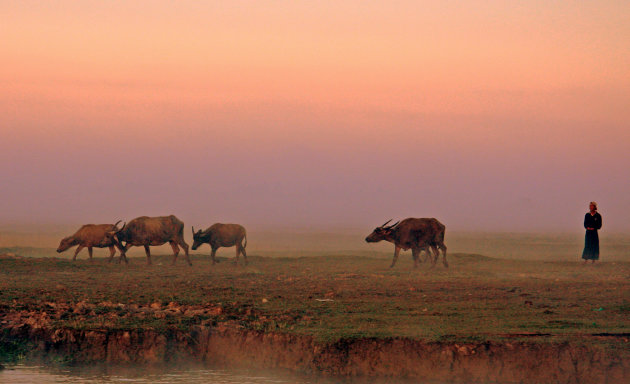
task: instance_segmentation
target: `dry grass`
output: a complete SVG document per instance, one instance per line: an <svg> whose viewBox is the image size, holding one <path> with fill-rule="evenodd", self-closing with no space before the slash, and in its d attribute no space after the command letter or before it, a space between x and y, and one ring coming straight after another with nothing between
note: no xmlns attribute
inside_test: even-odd
<svg viewBox="0 0 630 384"><path fill-rule="evenodd" d="M432 340L481 340L498 339L531 333L550 335L536 338L542 341L564 339L602 340L593 334L630 334L630 263L618 262L587 266L574 262L541 262L494 259L476 255L454 254L450 256L451 268L422 266L414 271L409 256L405 254L394 269L389 269L389 255L366 256L329 253L320 256L298 257L264 257L252 255L248 266L235 266L229 258L212 267L207 256L192 256L193 268L187 267L181 258L175 267L170 266L171 256L156 256L152 267L147 267L142 258L134 258L128 266L107 263L104 258L97 258L93 264L84 259L76 262L55 258L0 257L0 312L23 311L48 312L55 326L89 329L186 328L193 324L231 323L248 328L313 335L322 340L361 337L405 337ZM155 303L180 309L221 308L220 313L204 313L193 316L172 312L138 315L134 308L148 307ZM87 311L72 311L73 307L82 302L91 304ZM55 315L50 303L62 304Z"/></svg>

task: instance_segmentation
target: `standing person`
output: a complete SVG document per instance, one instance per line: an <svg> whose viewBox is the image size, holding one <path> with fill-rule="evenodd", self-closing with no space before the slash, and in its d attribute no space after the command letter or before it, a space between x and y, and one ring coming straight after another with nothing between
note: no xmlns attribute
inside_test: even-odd
<svg viewBox="0 0 630 384"><path fill-rule="evenodd" d="M590 202L589 207L589 212L585 214L584 225L586 230L585 239L585 244L582 256L586 264L590 259L594 264L599 258L599 244L598 231L602 225L602 217L597 211L597 202Z"/></svg>

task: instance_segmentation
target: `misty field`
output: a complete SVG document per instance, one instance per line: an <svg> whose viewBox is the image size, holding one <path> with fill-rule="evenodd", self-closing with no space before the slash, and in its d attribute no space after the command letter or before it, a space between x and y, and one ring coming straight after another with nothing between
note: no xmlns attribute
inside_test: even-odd
<svg viewBox="0 0 630 384"><path fill-rule="evenodd" d="M270 257L250 253L248 266L233 265L233 249L219 251L220 263L212 266L206 254L191 256L193 267L186 266L181 256L176 266L170 266L171 256L160 252L154 258L154 266L146 267L144 258L131 258L129 266L110 263L97 251L94 263L87 262L85 255L74 263L64 258L20 257L18 247L13 255L0 257L0 320L5 325L19 321L76 329L157 330L186 329L195 324L217 326L223 324L250 329L311 335L322 341L368 337L380 338L399 337L437 341L472 341L518 339L546 341L579 340L627 349L630 326L630 263L621 261L585 266L578 262L554 262L507 260L460 253L449 255L450 268L423 263L414 271L410 254L404 252L395 268L389 269L390 253L372 251L369 255L323 252L316 256Z"/></svg>

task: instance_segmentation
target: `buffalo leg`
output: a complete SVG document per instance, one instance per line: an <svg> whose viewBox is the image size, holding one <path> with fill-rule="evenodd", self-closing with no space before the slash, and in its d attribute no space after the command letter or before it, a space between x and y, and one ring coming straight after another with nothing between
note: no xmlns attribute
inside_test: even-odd
<svg viewBox="0 0 630 384"><path fill-rule="evenodd" d="M418 268L419 262L419 256L422 250L420 249L413 248L412 251L412 255L414 263L414 268Z"/></svg>
<svg viewBox="0 0 630 384"><path fill-rule="evenodd" d="M443 254L442 261L443 259L443 264L447 269L449 265L446 259L446 257L447 247L443 244L442 244L438 247L442 250Z"/></svg>
<svg viewBox="0 0 630 384"><path fill-rule="evenodd" d="M169 242L174 252L173 257L172 265L175 265L177 257L178 257L179 249L178 244L173 241Z"/></svg>
<svg viewBox="0 0 630 384"><path fill-rule="evenodd" d="M439 257L439 251L437 247L433 245L430 247L430 251L428 250L426 251L430 253L429 254L433 253L433 257L431 259L431 266L434 267Z"/></svg>
<svg viewBox="0 0 630 384"><path fill-rule="evenodd" d="M110 264L115 254L115 250L114 246L109 246L110 254L110 256L108 261Z"/></svg>
<svg viewBox="0 0 630 384"><path fill-rule="evenodd" d="M244 258L244 262L246 266L248 263L245 247L240 244L239 243L239 248Z"/></svg>
<svg viewBox="0 0 630 384"><path fill-rule="evenodd" d="M180 238L178 241L179 246L184 249L186 260L189 266L192 266L192 264L189 257L189 247L187 243L182 239L184 238Z"/></svg>
<svg viewBox="0 0 630 384"><path fill-rule="evenodd" d="M211 253L211 257L213 266L215 263L216 265L216 260L215 256L216 254L217 248L214 248L213 246Z"/></svg>
<svg viewBox="0 0 630 384"><path fill-rule="evenodd" d="M147 257L147 265L152 265L151 259L150 248L148 245L144 245L145 252Z"/></svg>
<svg viewBox="0 0 630 384"><path fill-rule="evenodd" d="M93 262L93 249L92 247L88 247L89 258L90 262Z"/></svg>
<svg viewBox="0 0 630 384"><path fill-rule="evenodd" d="M128 264L128 260L126 256L126 251L132 246L128 243L127 242L126 246L122 246L122 243L118 242L117 242L116 246L117 246L120 252L120 256L117 262L119 265L122 259L124 259L125 263Z"/></svg>
<svg viewBox="0 0 630 384"><path fill-rule="evenodd" d="M423 262L426 262L434 256L432 254L430 248L425 248L424 251L424 257Z"/></svg>
<svg viewBox="0 0 630 384"><path fill-rule="evenodd" d="M395 247L395 251L392 263L390 266L390 268L393 268L395 265L399 256L399 255L401 248L397 246Z"/></svg>
<svg viewBox="0 0 630 384"><path fill-rule="evenodd" d="M81 245L79 245L75 251L73 258L73 261L76 261L77 256L80 251L85 247Z"/></svg>

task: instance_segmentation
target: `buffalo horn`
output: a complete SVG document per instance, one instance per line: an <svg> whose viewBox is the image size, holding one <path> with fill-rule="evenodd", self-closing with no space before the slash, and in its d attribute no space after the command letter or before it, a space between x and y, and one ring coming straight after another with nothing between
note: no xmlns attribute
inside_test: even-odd
<svg viewBox="0 0 630 384"><path fill-rule="evenodd" d="M383 227L388 224L388 223L392 221L392 219L391 219L387 221L382 225L380 226Z"/></svg>
<svg viewBox="0 0 630 384"><path fill-rule="evenodd" d="M193 237L195 235L194 226L191 226Z"/></svg>
<svg viewBox="0 0 630 384"><path fill-rule="evenodd" d="M395 227L399 222L400 224L400 220L398 221L394 224L389 226L388 228L387 226L387 229L391 229Z"/></svg>
<svg viewBox="0 0 630 384"><path fill-rule="evenodd" d="M117 221L114 225L114 227L118 227L116 226L123 220L121 220Z"/></svg>

